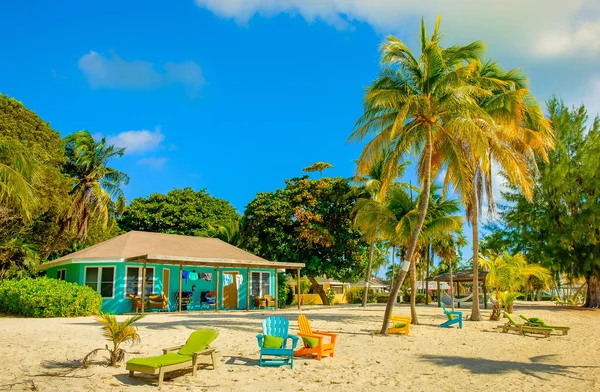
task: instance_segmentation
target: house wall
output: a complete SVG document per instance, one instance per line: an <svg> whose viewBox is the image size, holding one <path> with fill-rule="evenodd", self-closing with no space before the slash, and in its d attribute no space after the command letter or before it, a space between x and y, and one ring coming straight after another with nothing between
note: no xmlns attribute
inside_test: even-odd
<svg viewBox="0 0 600 392"><path fill-rule="evenodd" d="M69 264L57 267L50 267L47 271L47 277L57 278L58 269L66 269L66 280L84 286L84 272L86 267L115 267L115 278L114 295L110 298L103 298L102 311L117 314L127 313L131 312L131 300L125 296L125 287L126 267L143 267L143 263L104 262L99 260L81 264ZM182 279L182 291L193 291L192 300L188 306L188 310L214 310L214 306L208 309L201 309L200 293L204 291L216 291L216 269L207 267L190 267L184 266L182 271L202 273L212 273L211 281L200 279L195 281ZM180 268L176 265L169 265L153 264L146 267L154 267L155 272L152 293L163 294L163 270L167 268L170 272L168 293L164 293L168 298L168 305L169 311L178 311L177 294L179 290L179 279ZM219 275L219 283L220 287L219 294L220 298L219 309L223 309L223 273L234 271L243 276L243 281L238 290L238 306L234 309L246 309L246 285L248 278L246 268L237 269L233 268L220 268ZM274 276L274 271L267 269L251 269L250 272L270 272L270 295L275 297ZM254 308L254 303L250 297L250 309Z"/></svg>

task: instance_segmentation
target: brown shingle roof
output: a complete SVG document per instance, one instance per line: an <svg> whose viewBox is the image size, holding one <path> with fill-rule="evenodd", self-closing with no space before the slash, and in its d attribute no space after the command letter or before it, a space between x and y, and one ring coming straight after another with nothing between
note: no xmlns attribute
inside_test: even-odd
<svg viewBox="0 0 600 392"><path fill-rule="evenodd" d="M141 259L155 260L155 262L165 261L170 264L180 260L192 263L201 261L206 262L210 261L256 265L260 264L269 265L273 263L216 238L209 238L137 231L131 231L121 235L79 251L69 254L51 262L42 264L42 269L70 260L92 259L96 260L117 259ZM281 267L285 268L284 264L294 264L294 267L301 267L305 265L298 263L281 263Z"/></svg>

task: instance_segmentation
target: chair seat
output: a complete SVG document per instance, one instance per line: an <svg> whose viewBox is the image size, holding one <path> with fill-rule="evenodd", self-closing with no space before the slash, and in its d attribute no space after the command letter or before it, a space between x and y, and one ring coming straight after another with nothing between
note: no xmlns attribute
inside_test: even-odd
<svg viewBox="0 0 600 392"><path fill-rule="evenodd" d="M159 356L140 358L134 358L128 361L126 365L133 365L137 367L144 367L150 369L156 369L167 366L184 363L192 360L192 356L178 354L176 353L170 353Z"/></svg>

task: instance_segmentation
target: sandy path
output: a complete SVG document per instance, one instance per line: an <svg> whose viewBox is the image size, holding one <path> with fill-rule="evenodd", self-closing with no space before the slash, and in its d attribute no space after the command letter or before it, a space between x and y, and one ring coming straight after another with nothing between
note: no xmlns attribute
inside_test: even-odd
<svg viewBox="0 0 600 392"><path fill-rule="evenodd" d="M541 317L550 322L574 327L567 336L553 336L547 339L499 333L493 329L499 322L464 322L463 330L438 328L444 317L436 306L418 307L421 325L412 327L411 336L372 336L370 332L378 328L384 309L383 305L373 305L365 309L354 307L336 307L305 310L314 328L340 333L335 358L326 358L321 361L300 358L295 360L295 368L258 368L258 350L255 335L260 332L260 322L268 313L222 312L218 314L151 314L138 324L143 343L126 349L143 356L161 354L161 348L182 344L194 328L215 328L220 335L213 345L219 352L217 370L202 369L195 378L188 372L168 374L161 391L245 391L268 390L311 391L323 390L386 391L401 389L411 391L482 391L496 389L504 391L587 391L600 390L600 311L560 308L538 303L517 303L515 313ZM147 391L157 390L154 380L144 376L129 378L123 366L113 368L97 363L86 370L75 368L86 353L104 345L98 325L92 318L62 319L34 319L0 318L0 360L3 368L0 374L0 390L32 390L33 385L40 391ZM297 311L290 310L277 313L290 319L292 332L297 332ZM400 306L395 313L407 315L409 311L406 306ZM47 376L65 372L65 376Z"/></svg>

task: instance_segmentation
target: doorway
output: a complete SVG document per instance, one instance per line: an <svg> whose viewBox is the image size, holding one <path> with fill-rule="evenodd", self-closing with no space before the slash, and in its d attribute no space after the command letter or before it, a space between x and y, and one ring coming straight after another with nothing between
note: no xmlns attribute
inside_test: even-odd
<svg viewBox="0 0 600 392"><path fill-rule="evenodd" d="M223 283L228 282L228 284L223 286L223 308L229 308L238 309L238 290L236 282L238 272L223 272ZM229 274L230 278L225 276Z"/></svg>

